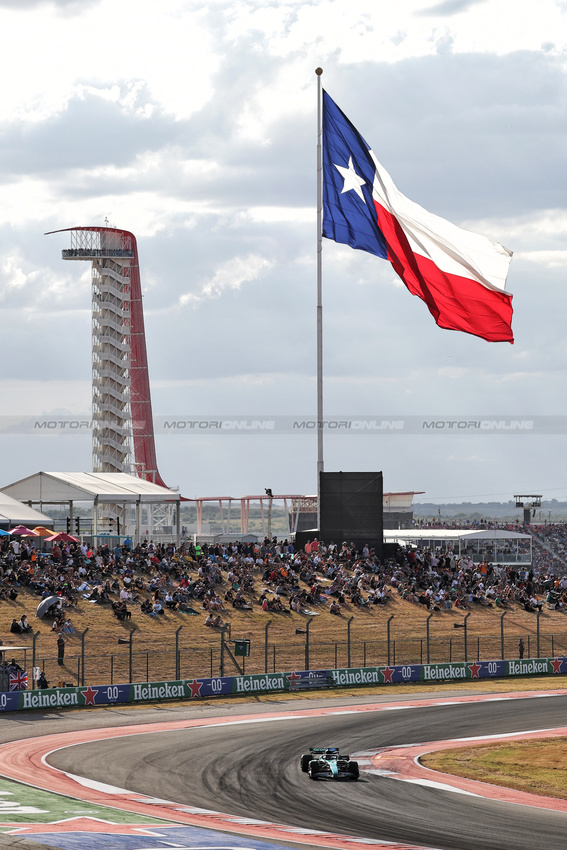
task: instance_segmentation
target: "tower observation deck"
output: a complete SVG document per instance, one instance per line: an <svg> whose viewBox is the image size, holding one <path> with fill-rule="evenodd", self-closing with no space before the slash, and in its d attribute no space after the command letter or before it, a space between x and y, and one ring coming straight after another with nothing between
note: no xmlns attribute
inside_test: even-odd
<svg viewBox="0 0 567 850"><path fill-rule="evenodd" d="M126 472L165 487L157 467L143 312L140 274L136 239L131 232L110 227L75 227L53 232L70 232L71 247L62 251L63 260L91 261L92 267L92 472Z"/></svg>

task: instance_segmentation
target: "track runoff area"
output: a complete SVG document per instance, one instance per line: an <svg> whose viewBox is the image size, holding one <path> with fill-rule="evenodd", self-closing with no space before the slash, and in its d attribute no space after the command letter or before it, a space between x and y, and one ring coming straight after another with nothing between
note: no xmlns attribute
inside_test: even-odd
<svg viewBox="0 0 567 850"><path fill-rule="evenodd" d="M269 722L315 717L352 716L353 725L363 713L476 703L490 713L493 703L508 701L510 718L515 715L515 700L560 695L567 698L567 691L551 691L487 694L416 699L391 696L389 701L329 707L325 698L312 701L307 707L274 711L273 705L256 713L188 719L66 731L14 741L0 746L0 841L0 847L44 845L69 850L80 847L84 850L153 850L159 848L186 848L277 850L284 847L377 848L396 850L430 849L433 845L397 843L290 826L282 822L237 816L145 795L112 785L112 766L108 772L108 784L80 776L80 758L75 763L77 773L60 770L49 764L56 754L78 745L137 735L151 735L200 727L251 724L258 725L258 738L269 739ZM409 747L389 747L350 754L359 762L362 778L365 772L440 789L567 813L567 801L545 798L435 773L420 766L416 760L424 752L486 741L513 740L567 734L567 727L519 733L435 741ZM64 724L68 714L54 718L54 727ZM310 782L300 773L298 752L298 782ZM87 718L81 711L82 727ZM138 709L136 716L147 713Z"/></svg>

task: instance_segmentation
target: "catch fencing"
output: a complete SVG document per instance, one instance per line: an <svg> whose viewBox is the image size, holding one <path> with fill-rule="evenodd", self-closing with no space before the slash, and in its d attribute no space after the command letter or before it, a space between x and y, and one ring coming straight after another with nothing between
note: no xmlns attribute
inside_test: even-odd
<svg viewBox="0 0 567 850"><path fill-rule="evenodd" d="M124 683L178 680L193 677L207 677L270 673L285 670L308 670L358 668L383 665L435 664L518 659L520 637L524 643L524 658L567 656L567 634L548 634L537 631L533 635L506 628L502 617L500 632L496 634L471 634L469 629L460 628L450 637L433 636L428 629L422 637L402 638L383 638L361 640L351 636L350 623L346 640L324 640L310 632L310 621L292 640L272 639L268 624L260 638L250 638L249 655L240 655L242 641L231 638L229 624L218 630L207 643L197 646L188 638L184 639L181 626L168 642L161 639L159 648L141 648L141 634L133 629L118 640L119 647L116 652L99 653L97 640L85 633L69 636L62 665L58 664L57 655L48 652L36 632L32 646L23 653L23 665L28 671L41 669L52 686L83 686L92 682Z"/></svg>

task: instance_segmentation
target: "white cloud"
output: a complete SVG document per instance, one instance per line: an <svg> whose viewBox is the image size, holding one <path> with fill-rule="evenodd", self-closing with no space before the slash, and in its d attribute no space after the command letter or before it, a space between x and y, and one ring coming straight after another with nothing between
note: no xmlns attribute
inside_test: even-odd
<svg viewBox="0 0 567 850"><path fill-rule="evenodd" d="M62 414L89 414L91 407L92 386L89 380L73 381L52 379L44 380L26 380L7 378L0 378L0 393L4 399L11 399L9 415L43 416L57 410ZM44 457L44 469L46 465ZM6 480L6 474L2 477Z"/></svg>
<svg viewBox="0 0 567 850"><path fill-rule="evenodd" d="M11 290L24 288L29 276L25 274L14 257L6 257L0 266L0 298L5 297L6 292Z"/></svg>
<svg viewBox="0 0 567 850"><path fill-rule="evenodd" d="M288 58L301 52L319 57L319 64L337 54L341 63L376 61L397 62L411 57L433 55L450 39L453 52L459 53L480 52L501 55L518 50L539 50L545 43L549 51L551 36L554 50L563 50L567 44L564 11L555 0L525 0L520 11L515 0L490 0L490 11L486 3L464 4L459 12L448 17L440 10L436 13L434 5L418 0L407 0L402 4L391 5L363 0L350 0L348 5L340 0L319 0L311 3L289 2L263 3L251 0L229 5L227 12L227 39L256 38L259 45L273 56Z"/></svg>
<svg viewBox="0 0 567 850"><path fill-rule="evenodd" d="M219 299L226 291L239 291L243 284L256 280L273 268L274 262L264 257L253 255L242 257L236 257L218 267L211 278L202 283L197 293L184 293L179 300L180 305L196 307L204 301L210 299Z"/></svg>
<svg viewBox="0 0 567 850"><path fill-rule="evenodd" d="M567 266L567 250L553 250L547 251L543 250L541 251L525 251L518 254L517 258L536 263L548 268L561 268Z"/></svg>
<svg viewBox="0 0 567 850"><path fill-rule="evenodd" d="M256 223L268 223L272 224L280 222L297 223L306 224L313 223L315 219L314 210L309 208L301 207L289 207L271 206L269 207L253 207L239 213L238 216L241 221L247 221L251 224Z"/></svg>
<svg viewBox="0 0 567 850"><path fill-rule="evenodd" d="M206 23L206 6L167 0L161 0L159 7L149 0L102 0L98 4L87 6L82 14L62 16L52 5L40 6L26 14L10 9L0 9L0 30L11 47L0 52L0 74L13 82L4 88L0 114L0 120L41 121L63 110L73 95L81 89L82 81L89 77L96 86L122 80L132 81L147 80L150 93L166 110L179 118L189 116L206 103L212 93L212 77L220 62L212 34Z"/></svg>

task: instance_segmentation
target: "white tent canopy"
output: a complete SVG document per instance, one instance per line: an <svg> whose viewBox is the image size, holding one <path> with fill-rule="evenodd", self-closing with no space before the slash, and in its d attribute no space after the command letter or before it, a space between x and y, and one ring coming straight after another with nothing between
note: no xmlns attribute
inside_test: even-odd
<svg viewBox="0 0 567 850"><path fill-rule="evenodd" d="M510 539L515 540L519 539L530 540L532 535L500 529L483 529L479 530L463 529L446 529L425 528L417 529L410 529L384 530L384 541L389 542L407 541L416 542L424 541L469 540L501 540Z"/></svg>
<svg viewBox="0 0 567 850"><path fill-rule="evenodd" d="M423 547L444 552L450 551L459 557L465 555L470 556L475 563L488 560L493 563L529 566L532 562L532 535L500 529L454 529L414 528L410 529L384 529L384 542Z"/></svg>
<svg viewBox="0 0 567 850"><path fill-rule="evenodd" d="M99 523L104 523L106 514L115 507L126 520L129 535L133 535L137 542L140 538L143 527L150 526L150 522L142 524L144 509L148 516L153 516L153 512L161 510L174 519L168 526L168 534L180 539L180 494L174 491L126 473L90 473L46 472L42 471L1 488L1 493L30 504L46 505L69 504L69 516L73 520L73 502L91 502L93 506L93 537L99 537ZM103 527L101 534L109 534Z"/></svg>
<svg viewBox="0 0 567 850"><path fill-rule="evenodd" d="M32 528L36 526L53 526L53 520L46 515L1 492L0 493L0 527L14 527L21 524Z"/></svg>
<svg viewBox="0 0 567 850"><path fill-rule="evenodd" d="M180 501L180 494L168 489L125 473L89 473L40 472L1 488L1 492L22 501L43 504L53 504L83 501L117 503L134 503L139 502L150 503Z"/></svg>

